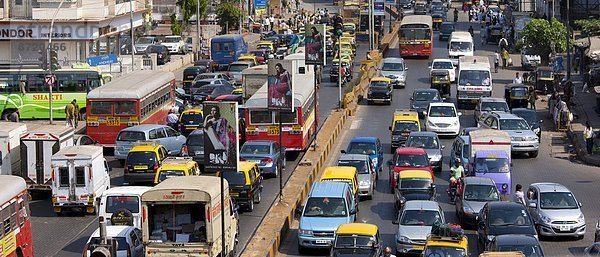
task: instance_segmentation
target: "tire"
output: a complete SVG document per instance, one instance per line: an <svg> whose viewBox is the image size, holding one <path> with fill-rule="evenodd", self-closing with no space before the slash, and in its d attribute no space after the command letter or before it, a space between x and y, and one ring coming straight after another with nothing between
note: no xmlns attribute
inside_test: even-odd
<svg viewBox="0 0 600 257"><path fill-rule="evenodd" d="M254 206L254 196L253 199L249 201L248 202L247 211L249 212L253 212Z"/></svg>
<svg viewBox="0 0 600 257"><path fill-rule="evenodd" d="M308 250L307 252L307 248L304 247L299 244L298 245L298 250L299 254L303 255L307 254Z"/></svg>
<svg viewBox="0 0 600 257"><path fill-rule="evenodd" d="M255 198L254 196L254 200L253 198L255 204L259 204L261 201L261 196L262 192L260 190Z"/></svg>
<svg viewBox="0 0 600 257"><path fill-rule="evenodd" d="M535 152L530 152L529 155L530 158L536 158L537 157L539 152L537 151L533 151Z"/></svg>
<svg viewBox="0 0 600 257"><path fill-rule="evenodd" d="M274 172L271 176L272 178L276 178L278 177L280 168L279 167L281 166L277 165Z"/></svg>

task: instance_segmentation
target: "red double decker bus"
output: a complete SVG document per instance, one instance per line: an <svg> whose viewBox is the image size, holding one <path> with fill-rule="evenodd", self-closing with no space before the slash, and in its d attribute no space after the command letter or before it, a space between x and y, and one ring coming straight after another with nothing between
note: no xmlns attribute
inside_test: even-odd
<svg viewBox="0 0 600 257"><path fill-rule="evenodd" d="M428 15L410 15L403 18L399 32L399 43L400 55L403 57L430 57L432 53L433 45L432 18Z"/></svg>
<svg viewBox="0 0 600 257"><path fill-rule="evenodd" d="M33 256L33 246L32 231L30 219L29 196L25 180L21 177L9 175L0 175L0 219L3 225L0 231L0 256L13 257L18 256L29 257Z"/></svg>
<svg viewBox="0 0 600 257"><path fill-rule="evenodd" d="M295 67L304 67L304 73L299 72L300 69L295 69L292 77L294 92L294 112L284 112L272 111L267 109L267 82L245 103L244 108L246 124L246 140L264 140L279 141L279 119L281 119L282 127L282 144L286 149L286 151L302 151L307 149L315 133L315 124L318 111L318 102L315 109L314 84L314 66L308 66L304 64L304 53L288 55L285 59L290 59L297 63Z"/></svg>
<svg viewBox="0 0 600 257"><path fill-rule="evenodd" d="M87 108L86 112L87 118L87 135L105 146L114 146L119 131L127 127L143 124L166 124L166 118L169 111L174 107L175 101L174 91L175 87L175 79L174 74L170 72L144 70L136 71L114 80L106 85L93 89L87 96Z"/></svg>

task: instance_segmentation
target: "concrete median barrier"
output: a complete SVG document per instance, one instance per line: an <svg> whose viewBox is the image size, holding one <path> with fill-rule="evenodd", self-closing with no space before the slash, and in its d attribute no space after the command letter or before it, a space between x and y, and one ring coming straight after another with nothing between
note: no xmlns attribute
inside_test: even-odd
<svg viewBox="0 0 600 257"><path fill-rule="evenodd" d="M168 63L167 63L160 68L163 72L164 71L172 72L182 68L194 62L194 57L193 53L188 53L190 54L183 55L179 58L176 59L172 58L172 60Z"/></svg>

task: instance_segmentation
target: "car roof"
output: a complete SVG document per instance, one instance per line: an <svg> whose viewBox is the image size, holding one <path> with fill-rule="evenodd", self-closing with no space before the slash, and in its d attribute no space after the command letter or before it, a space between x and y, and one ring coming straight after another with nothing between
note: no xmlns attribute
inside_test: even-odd
<svg viewBox="0 0 600 257"><path fill-rule="evenodd" d="M219 78L207 78L198 80L194 81L196 82L211 82L211 83L215 81L222 80ZM201 73L200 75L202 75Z"/></svg>
<svg viewBox="0 0 600 257"><path fill-rule="evenodd" d="M438 59L434 59L432 62L432 63L435 62L452 62L452 61L451 59L437 58Z"/></svg>
<svg viewBox="0 0 600 257"><path fill-rule="evenodd" d="M510 158L510 157L506 151L498 150L479 150L474 153L479 157L481 157L486 156L483 158Z"/></svg>
<svg viewBox="0 0 600 257"><path fill-rule="evenodd" d="M495 209L524 209L525 207L521 204L515 202L495 201L493 202L487 202L488 207L493 211Z"/></svg>
<svg viewBox="0 0 600 257"><path fill-rule="evenodd" d="M127 237L131 230L135 229L135 227L131 226L106 226L106 232L107 237ZM99 237L100 235L100 228L97 228L91 236L92 237Z"/></svg>
<svg viewBox="0 0 600 257"><path fill-rule="evenodd" d="M423 148L411 147L400 147L396 149L396 154L418 154L418 155L422 154L426 154L426 152Z"/></svg>
<svg viewBox="0 0 600 257"><path fill-rule="evenodd" d="M455 107L454 103L442 102L434 102L429 104L431 105L429 106L450 106Z"/></svg>
<svg viewBox="0 0 600 257"><path fill-rule="evenodd" d="M428 210L439 211L439 205L438 203L434 201L422 200L412 200L406 202L403 209L406 210Z"/></svg>
<svg viewBox="0 0 600 257"><path fill-rule="evenodd" d="M355 176L357 171L356 167L344 166L330 166L332 167L327 167L323 172L321 179L354 179L354 175Z"/></svg>
<svg viewBox="0 0 600 257"><path fill-rule="evenodd" d="M126 128L121 130L121 132L126 131L142 131L146 132L153 129L161 127L166 127L168 126L157 124L141 124L143 125L138 125Z"/></svg>
<svg viewBox="0 0 600 257"><path fill-rule="evenodd" d="M531 235L517 234L506 234L502 235L499 235L495 237L495 244L498 245L539 245L539 243L537 239Z"/></svg>
<svg viewBox="0 0 600 257"><path fill-rule="evenodd" d="M481 97L480 100L482 102L506 102L504 98L487 97Z"/></svg>
<svg viewBox="0 0 600 257"><path fill-rule="evenodd" d="M427 88L422 88L418 89L415 89L413 92L413 94L417 92L436 92L440 93L439 92L437 89Z"/></svg>
<svg viewBox="0 0 600 257"><path fill-rule="evenodd" d="M383 61L384 63L388 62L393 63L403 63L405 62L403 58L397 57L386 57L388 58L384 58Z"/></svg>
<svg viewBox="0 0 600 257"><path fill-rule="evenodd" d="M425 170L404 170L398 174L401 179L416 178L428 178L432 179L431 173L429 171Z"/></svg>
<svg viewBox="0 0 600 257"><path fill-rule="evenodd" d="M535 183L530 185L533 186L537 187L540 192L571 192L568 188L562 185L557 183L547 182L543 182L539 183Z"/></svg>
<svg viewBox="0 0 600 257"><path fill-rule="evenodd" d="M251 141L247 141L242 145L270 145L275 143L274 141L268 140L249 140Z"/></svg>
<svg viewBox="0 0 600 257"><path fill-rule="evenodd" d="M310 197L344 197L346 189L350 188L347 182L341 182L327 181L325 182L314 182L310 193Z"/></svg>
<svg viewBox="0 0 600 257"><path fill-rule="evenodd" d="M409 135L409 137L412 136L420 136L433 137L438 138L438 137L437 133L429 131L411 131Z"/></svg>
<svg viewBox="0 0 600 257"><path fill-rule="evenodd" d="M141 195L148 190L152 188L153 187L145 186L121 186L117 187L113 187L103 192L102 196L115 195Z"/></svg>
<svg viewBox="0 0 600 257"><path fill-rule="evenodd" d="M480 177L472 176L468 176L464 178L464 183L467 185L490 185L495 186L495 182L491 178L487 177Z"/></svg>
<svg viewBox="0 0 600 257"><path fill-rule="evenodd" d="M374 143L378 140L377 139L376 137L354 137L350 142L350 143L357 142L365 142Z"/></svg>
<svg viewBox="0 0 600 257"><path fill-rule="evenodd" d="M240 161L239 164L239 171L247 171L251 169L258 164L254 163L256 162Z"/></svg>
<svg viewBox="0 0 600 257"><path fill-rule="evenodd" d="M338 161L341 160L368 160L370 159L369 155L359 154L343 154L339 157Z"/></svg>
<svg viewBox="0 0 600 257"><path fill-rule="evenodd" d="M351 235L376 235L378 230L378 228L376 225L364 223L347 223L340 225L337 229L336 234L338 235L342 234Z"/></svg>

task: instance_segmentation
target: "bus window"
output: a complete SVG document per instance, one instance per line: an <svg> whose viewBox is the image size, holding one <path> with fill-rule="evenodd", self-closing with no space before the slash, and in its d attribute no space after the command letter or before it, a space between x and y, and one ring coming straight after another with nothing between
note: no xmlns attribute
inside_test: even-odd
<svg viewBox="0 0 600 257"><path fill-rule="evenodd" d="M130 101L132 102L116 102L115 109L115 115L135 115L136 113L136 107L135 109L136 102Z"/></svg>
<svg viewBox="0 0 600 257"><path fill-rule="evenodd" d="M282 124L297 124L298 122L297 113L295 112L281 112ZM279 115L276 114L276 123L279 123Z"/></svg>
<svg viewBox="0 0 600 257"><path fill-rule="evenodd" d="M112 114L112 104L111 102L93 101L94 102L90 102L90 113L96 115L108 115Z"/></svg>
<svg viewBox="0 0 600 257"><path fill-rule="evenodd" d="M250 123L253 124L272 124L272 112L270 111L250 111Z"/></svg>

